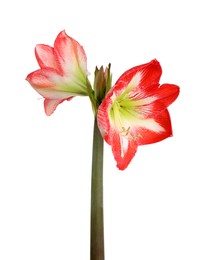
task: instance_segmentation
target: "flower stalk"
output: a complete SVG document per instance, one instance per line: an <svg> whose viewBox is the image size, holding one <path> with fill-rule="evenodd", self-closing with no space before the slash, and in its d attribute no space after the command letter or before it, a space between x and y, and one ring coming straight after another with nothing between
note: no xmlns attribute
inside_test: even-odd
<svg viewBox="0 0 207 260"><path fill-rule="evenodd" d="M103 206L103 139L100 133L97 123L96 117L95 116L94 125L93 141L92 164L92 168L91 191L91 233L90 256L90 260L104 260L104 229Z"/></svg>

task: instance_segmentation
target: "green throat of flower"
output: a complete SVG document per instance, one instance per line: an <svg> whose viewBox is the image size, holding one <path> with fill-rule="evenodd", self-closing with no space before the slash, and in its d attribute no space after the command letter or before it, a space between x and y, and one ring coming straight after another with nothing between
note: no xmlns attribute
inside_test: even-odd
<svg viewBox="0 0 207 260"><path fill-rule="evenodd" d="M115 126L119 128L120 130L124 128L124 129L128 129L133 122L137 121L139 115L137 111L138 101L133 100L127 96L125 95L121 95L117 97L116 98L115 93L112 97L112 104L109 112L109 116L111 121L114 122Z"/></svg>

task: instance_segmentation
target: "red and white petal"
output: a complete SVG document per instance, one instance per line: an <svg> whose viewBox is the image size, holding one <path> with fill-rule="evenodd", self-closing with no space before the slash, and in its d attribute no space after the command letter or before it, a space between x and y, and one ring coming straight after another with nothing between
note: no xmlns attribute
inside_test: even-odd
<svg viewBox="0 0 207 260"><path fill-rule="evenodd" d="M49 67L52 68L56 69L56 62L54 56L54 49L51 47L47 45L41 44L37 44L35 50L35 55L37 60L40 67L41 68Z"/></svg>
<svg viewBox="0 0 207 260"><path fill-rule="evenodd" d="M155 96L148 96L150 97L146 97L140 100L135 101L136 107L133 109L135 110L137 115L137 119L143 119L152 118L154 117L162 111L166 109L166 105L159 101L159 99Z"/></svg>
<svg viewBox="0 0 207 260"><path fill-rule="evenodd" d="M139 100L138 98L137 103L138 105L136 110L141 117L144 118L154 118L158 114L165 110L169 105L175 101L179 94L179 87L175 85L169 84L163 84L158 88L154 91L152 91L146 92L146 94L144 98Z"/></svg>
<svg viewBox="0 0 207 260"><path fill-rule="evenodd" d="M68 100L68 101L72 99L73 97L70 98L61 100L57 99L45 99L44 102L44 107L46 115L49 116L56 110L57 106L63 102L63 101Z"/></svg>
<svg viewBox="0 0 207 260"><path fill-rule="evenodd" d="M115 91L118 96L121 90L122 91L127 91L127 87L129 92L133 91L133 89L138 88L137 90L139 90L140 94L141 95L144 91L152 89L159 86L159 82L162 72L162 70L160 64L157 60L152 60L151 62L138 66L132 68L127 71L121 75L122 76L118 79L113 88L112 91Z"/></svg>
<svg viewBox="0 0 207 260"><path fill-rule="evenodd" d="M124 170L132 160L136 152L139 145L148 144L158 142L172 136L171 120L169 115L168 110L166 110L160 114L160 115L153 119L139 120L136 125L132 125L127 129L122 132L118 128L116 129L112 127L110 130L109 136L113 154L115 159L117 163L117 167L121 170Z"/></svg>
<svg viewBox="0 0 207 260"><path fill-rule="evenodd" d="M175 101L179 94L180 90L180 89L177 85L171 84L163 84L155 91L154 95L159 99L159 102L162 102L165 106L166 108Z"/></svg>
<svg viewBox="0 0 207 260"><path fill-rule="evenodd" d="M120 134L120 132L113 129L110 133L110 140L114 157L117 163L117 167L121 170L124 170L129 164L133 158L137 150L138 146L138 140L136 139L130 138L130 136L127 136Z"/></svg>
<svg viewBox="0 0 207 260"><path fill-rule="evenodd" d="M63 78L53 69L46 68L48 69L43 69L35 71L29 74L26 79L35 90L46 99L57 99L59 100L68 98L75 95L74 93L70 93L68 90L63 87L64 85Z"/></svg>
<svg viewBox="0 0 207 260"><path fill-rule="evenodd" d="M77 70L80 70L83 74L87 75L87 60L85 52L82 46L74 39L68 36L65 32L66 31L61 31L63 32L60 32L55 41L54 45L54 49L57 62L61 71L64 75L70 75L72 71L73 72Z"/></svg>
<svg viewBox="0 0 207 260"><path fill-rule="evenodd" d="M172 129L170 116L168 110L166 109L155 117L143 120L139 120L139 121L136 127L135 134L138 138L138 145L142 145L149 144L161 141L171 136L172 136Z"/></svg>
<svg viewBox="0 0 207 260"><path fill-rule="evenodd" d="M110 141L109 135L110 127L109 114L109 110L111 106L112 101L111 100L110 95L111 97L112 91L103 101L100 105L98 109L97 116L97 123L102 136L106 142L110 145L111 144Z"/></svg>

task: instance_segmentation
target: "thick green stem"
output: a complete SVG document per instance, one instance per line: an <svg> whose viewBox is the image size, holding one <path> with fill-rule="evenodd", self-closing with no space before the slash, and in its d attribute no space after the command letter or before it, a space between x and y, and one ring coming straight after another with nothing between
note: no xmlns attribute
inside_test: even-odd
<svg viewBox="0 0 207 260"><path fill-rule="evenodd" d="M90 260L104 260L104 230L103 207L103 139L98 128L96 118L94 121L93 150L92 159L92 169L91 192L91 241L90 256Z"/></svg>

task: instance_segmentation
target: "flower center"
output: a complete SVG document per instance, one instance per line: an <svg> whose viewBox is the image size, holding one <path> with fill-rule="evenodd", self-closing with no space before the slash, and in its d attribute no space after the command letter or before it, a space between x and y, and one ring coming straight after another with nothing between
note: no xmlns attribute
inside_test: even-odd
<svg viewBox="0 0 207 260"><path fill-rule="evenodd" d="M112 105L109 112L110 119L114 124L115 128L117 128L119 132L123 134L123 132L125 136L128 136L130 129L132 126L137 120L139 116L139 115L136 108L137 108L138 102L129 98L128 95L123 95L123 94L119 96L117 98L115 94L112 97Z"/></svg>

